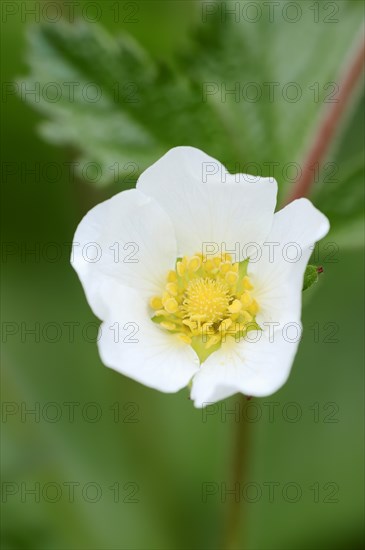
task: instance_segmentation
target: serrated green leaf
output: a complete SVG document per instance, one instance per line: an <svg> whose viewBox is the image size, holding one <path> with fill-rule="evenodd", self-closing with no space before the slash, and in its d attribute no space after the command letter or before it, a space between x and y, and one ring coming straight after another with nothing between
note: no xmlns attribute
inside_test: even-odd
<svg viewBox="0 0 365 550"><path fill-rule="evenodd" d="M214 15L200 25L188 53L176 61L177 70L170 69L152 59L127 37L114 39L97 25L67 24L38 25L30 32L28 61L32 72L27 79L19 82L20 89L30 89L38 84L43 92L50 82L58 84L62 96L55 102L42 92L37 101L31 93L24 97L47 117L40 130L45 138L54 143L71 145L81 152L79 171L85 176L83 169L90 161L99 164L101 172L95 180L99 184L117 181L128 184L148 165L173 146L187 144L199 147L226 163L230 170L275 175L284 190L290 183L290 163L299 162L330 91L325 85L336 80L340 65L358 28L361 7L359 2L338 2L341 34L334 24L324 24L324 15L313 25L313 10L303 9L299 26L278 15L272 22L267 14L254 24L242 16L239 21L228 15L224 22L218 5ZM73 99L63 82L76 82ZM97 91L101 93L98 101L90 101ZM213 93L207 92L206 85L213 84ZM298 101L293 101L294 90L298 91Z"/></svg>
<svg viewBox="0 0 365 550"><path fill-rule="evenodd" d="M71 145L82 152L79 168L81 173L88 162L100 165L99 184L122 180L127 175L132 175L135 179L141 171L174 145L183 144L202 145L210 142L220 133L220 125L211 112L209 104L201 110L200 94L193 91L185 78L156 63L131 40L126 38L114 39L97 25L88 26L81 22L74 24L41 25L32 29L29 35L30 49L28 58L31 71L29 78L18 82L21 91L37 86L44 92L50 82L56 83L61 97L56 101L49 101L45 92L38 95L25 94L24 98L48 117L41 127L41 133L49 142ZM218 139L213 152L218 155ZM97 102L87 99L99 96Z"/></svg>

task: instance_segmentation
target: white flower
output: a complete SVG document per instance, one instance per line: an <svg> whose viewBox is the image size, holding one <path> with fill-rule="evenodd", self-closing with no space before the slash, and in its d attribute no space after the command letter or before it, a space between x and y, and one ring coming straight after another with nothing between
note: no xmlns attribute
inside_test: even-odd
<svg viewBox="0 0 365 550"><path fill-rule="evenodd" d="M301 292L304 272L315 242L325 236L329 229L329 221L306 199L299 199L275 214L277 187L276 180L240 174L232 175L218 162L197 149L186 147L178 147L171 150L141 175L135 189L123 192L96 206L83 218L75 233L72 263L81 280L89 303L94 312L103 322L100 329L98 344L102 361L108 366L150 387L166 392L175 392L192 383L191 396L197 407L228 397L237 392L252 396L266 396L278 390L287 380L300 339Z"/></svg>

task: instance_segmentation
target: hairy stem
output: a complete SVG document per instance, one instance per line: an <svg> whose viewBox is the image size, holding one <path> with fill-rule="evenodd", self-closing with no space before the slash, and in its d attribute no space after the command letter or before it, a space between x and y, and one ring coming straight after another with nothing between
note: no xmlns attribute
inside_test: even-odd
<svg viewBox="0 0 365 550"><path fill-rule="evenodd" d="M308 195L314 182L314 166L321 167L336 133L350 99L362 74L365 58L365 42L362 37L356 48L352 57L346 64L347 69L344 73L339 86L339 91L336 102L329 104L324 112L312 144L304 161L301 174L299 177L285 202L286 204L301 197Z"/></svg>

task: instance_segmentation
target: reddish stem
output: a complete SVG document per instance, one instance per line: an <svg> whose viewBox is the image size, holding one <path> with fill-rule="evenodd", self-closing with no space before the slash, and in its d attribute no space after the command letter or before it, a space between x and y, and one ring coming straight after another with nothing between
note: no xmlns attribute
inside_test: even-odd
<svg viewBox="0 0 365 550"><path fill-rule="evenodd" d="M314 182L314 166L322 167L321 166L338 128L340 120L346 108L350 98L362 73L365 59L365 41L362 39L350 63L349 67L343 76L336 102L329 105L320 122L317 134L305 160L301 173L286 201L286 204L294 200L309 194L310 189Z"/></svg>

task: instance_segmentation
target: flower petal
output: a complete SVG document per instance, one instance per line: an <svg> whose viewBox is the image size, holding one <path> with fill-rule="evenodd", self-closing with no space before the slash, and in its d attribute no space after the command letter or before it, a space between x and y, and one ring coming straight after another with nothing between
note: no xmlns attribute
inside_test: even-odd
<svg viewBox="0 0 365 550"><path fill-rule="evenodd" d="M156 293L160 293L164 285L166 274L175 264L177 253L173 226L167 215L155 201L136 190L130 190L118 194L90 210L79 224L74 237L72 263L80 278L88 300L96 315L103 319L106 310L100 298L101 287L110 284L110 278L124 285L137 289L146 299Z"/></svg>
<svg viewBox="0 0 365 550"><path fill-rule="evenodd" d="M235 175L229 174L224 166L216 160L197 149L190 147L177 147L172 149L140 176L136 188L157 200L173 221L177 238L179 255L193 254L202 250L203 243L215 243L220 253L223 242L226 250L236 250L236 242L241 248L251 242L258 243L264 240L271 228L276 201L277 185L273 178L262 178L240 174ZM208 250L213 252L213 247Z"/></svg>
<svg viewBox="0 0 365 550"><path fill-rule="evenodd" d="M175 335L164 331L151 321L147 305L134 290L118 285L110 285L105 291L103 298L111 306L108 315L100 329L98 344L101 359L105 365L147 386L166 392L175 392L186 386L199 368L199 360L192 348L182 341Z"/></svg>
<svg viewBox="0 0 365 550"><path fill-rule="evenodd" d="M271 331L250 331L249 336L250 340L245 339L237 344L232 338L227 340L218 351L210 355L194 378L191 396L196 407L202 407L240 392L248 396L256 396L260 397L270 395L279 389L286 381L289 375L300 338L300 325L294 333L282 325Z"/></svg>
<svg viewBox="0 0 365 550"><path fill-rule="evenodd" d="M249 274L255 287L253 293L260 306L260 313L256 316L263 332L250 331L246 338L238 344L231 338L204 362L198 374L194 377L191 397L197 407L225 398L238 392L254 396L267 396L278 390L288 378L301 336L301 325L300 321L303 275L315 242L324 237L329 229L329 223L326 217L320 212L306 199L298 199L275 215L272 229L261 251L260 260L249 262ZM254 342L255 335L260 338Z"/></svg>
<svg viewBox="0 0 365 550"><path fill-rule="evenodd" d="M300 321L301 299L304 272L315 243L326 235L329 229L328 219L307 200L303 198L293 202L275 214L273 226L261 250L261 256L258 261L249 261L249 273L255 288L253 294L260 306L260 312L257 318L260 325L265 321L269 322Z"/></svg>

